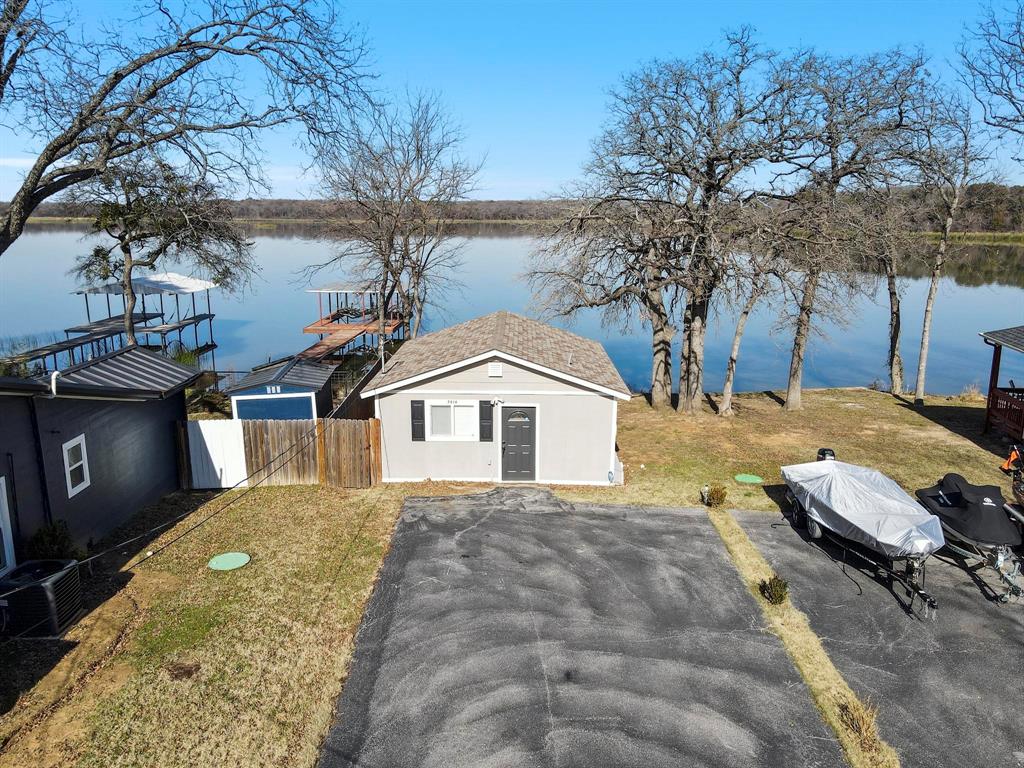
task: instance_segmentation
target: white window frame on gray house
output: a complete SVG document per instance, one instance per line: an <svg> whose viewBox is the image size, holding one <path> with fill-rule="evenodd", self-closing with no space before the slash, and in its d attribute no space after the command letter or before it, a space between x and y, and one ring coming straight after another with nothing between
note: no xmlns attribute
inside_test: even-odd
<svg viewBox="0 0 1024 768"><path fill-rule="evenodd" d="M64 469L67 490L69 499L88 488L91 484L85 436L84 433L62 444L62 450ZM72 479L72 471L82 467L83 480L75 484ZM76 447L80 447L81 458L77 461L72 461L70 456L71 450Z"/></svg>
<svg viewBox="0 0 1024 768"><path fill-rule="evenodd" d="M6 477L0 475L0 575L6 574L16 566L13 536L8 503Z"/></svg>
<svg viewBox="0 0 1024 768"><path fill-rule="evenodd" d="M479 440L479 401L466 399L437 399L424 401L425 433L425 440L434 442L475 441ZM447 434L434 434L433 408L449 408L450 414L448 424L450 429ZM471 414L470 423L470 431L462 434L455 434L455 412L456 408L468 410Z"/></svg>

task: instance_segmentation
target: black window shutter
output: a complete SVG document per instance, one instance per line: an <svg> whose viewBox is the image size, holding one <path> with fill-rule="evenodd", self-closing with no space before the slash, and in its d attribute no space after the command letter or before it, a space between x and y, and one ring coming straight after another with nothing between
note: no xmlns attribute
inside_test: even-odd
<svg viewBox="0 0 1024 768"><path fill-rule="evenodd" d="M493 441L493 407L491 401L480 401L479 406L479 440L483 442L489 442Z"/></svg>
<svg viewBox="0 0 1024 768"><path fill-rule="evenodd" d="M412 441L425 441L425 435L424 400L413 400L411 403L411 419Z"/></svg>

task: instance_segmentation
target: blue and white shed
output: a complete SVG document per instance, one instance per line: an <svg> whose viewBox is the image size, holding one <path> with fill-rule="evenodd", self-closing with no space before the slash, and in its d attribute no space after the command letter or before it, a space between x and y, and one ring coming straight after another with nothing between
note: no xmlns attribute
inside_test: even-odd
<svg viewBox="0 0 1024 768"><path fill-rule="evenodd" d="M333 364L306 361L294 357L257 368L237 383L226 390L231 399L233 419L309 419L326 416L332 407L331 376L337 366Z"/></svg>

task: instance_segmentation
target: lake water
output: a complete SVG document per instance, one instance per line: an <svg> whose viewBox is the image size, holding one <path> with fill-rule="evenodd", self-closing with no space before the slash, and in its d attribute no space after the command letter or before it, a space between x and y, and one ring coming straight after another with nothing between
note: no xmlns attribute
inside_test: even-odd
<svg viewBox="0 0 1024 768"><path fill-rule="evenodd" d="M299 226L253 231L260 273L249 289L236 297L213 291L218 370L245 370L258 363L299 351L316 339L301 332L301 327L317 318L317 302L301 272L304 267L325 261L331 255L328 246ZM1024 324L1024 258L1020 249L990 247L972 252L971 263L943 279L937 303L929 362L928 391L954 394L971 384L986 387L991 355L978 332ZM32 334L43 338L85 320L84 299L71 293L77 284L67 273L77 256L90 248L83 228L32 226L0 260L0 338ZM528 287L521 277L536 240L514 229L483 226L466 236L460 287L447 296L441 309L428 315L425 325L432 330L500 309L536 315ZM861 298L850 309L846 325L820 317L806 360L804 386L870 385L874 380L885 382L888 314L884 291ZM779 327L779 308L762 307L751 320L743 342L737 380L739 391L785 388L791 339L788 327ZM629 385L638 389L649 386L649 338L639 323L630 329L602 326L600 315L588 311L566 327L603 343ZM927 280L923 277L905 280L903 352L909 381L913 381ZM733 317L728 311L714 320L709 340L706 365L708 390L720 390L733 329ZM1024 355L1004 355L1003 375L1024 382ZM311 280L313 285L343 278L337 271L325 271Z"/></svg>

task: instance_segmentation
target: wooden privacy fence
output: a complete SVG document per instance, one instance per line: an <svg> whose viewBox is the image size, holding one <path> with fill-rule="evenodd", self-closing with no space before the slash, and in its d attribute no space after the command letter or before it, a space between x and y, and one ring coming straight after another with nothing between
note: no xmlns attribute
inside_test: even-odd
<svg viewBox="0 0 1024 768"><path fill-rule="evenodd" d="M317 419L313 420L243 420L239 421L241 439L223 440L221 433L192 428L191 421L186 432L189 444L183 453L190 458L191 469L188 488L228 487L208 484L232 473L210 468L218 462L236 465L243 460L248 485L270 485L321 484L343 487L367 487L380 483L381 473L380 421L376 420Z"/></svg>

